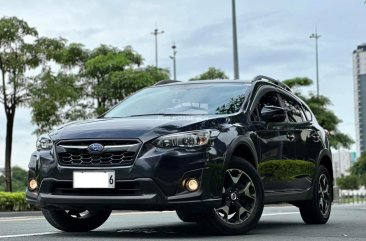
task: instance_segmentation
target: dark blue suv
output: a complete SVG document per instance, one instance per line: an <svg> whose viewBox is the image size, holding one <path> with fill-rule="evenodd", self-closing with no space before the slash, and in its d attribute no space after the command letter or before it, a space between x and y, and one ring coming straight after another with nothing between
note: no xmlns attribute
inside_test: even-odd
<svg viewBox="0 0 366 241"><path fill-rule="evenodd" d="M252 81L162 81L131 96L97 119L67 124L48 134L40 136L37 142L37 150L30 156L27 201L42 208L44 215L51 225L63 231L87 231L97 228L106 221L112 210L175 210L182 221L196 222L214 232L222 234L243 234L253 228L259 221L265 204L288 202L298 207L305 222L311 224L322 224L327 222L331 211L333 179L331 154L326 132L317 122L309 107L284 84L265 76L258 76Z"/></svg>

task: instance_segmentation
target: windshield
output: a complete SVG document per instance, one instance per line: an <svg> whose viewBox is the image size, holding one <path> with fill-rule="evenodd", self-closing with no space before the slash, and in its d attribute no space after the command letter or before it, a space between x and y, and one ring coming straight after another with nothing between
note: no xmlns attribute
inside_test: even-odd
<svg viewBox="0 0 366 241"><path fill-rule="evenodd" d="M235 113L239 111L244 100L248 84L240 83L204 83L202 84L191 84L173 85L157 86L144 89L131 96L122 102L105 115L105 117L126 117L133 116L156 115L207 115L228 114Z"/></svg>

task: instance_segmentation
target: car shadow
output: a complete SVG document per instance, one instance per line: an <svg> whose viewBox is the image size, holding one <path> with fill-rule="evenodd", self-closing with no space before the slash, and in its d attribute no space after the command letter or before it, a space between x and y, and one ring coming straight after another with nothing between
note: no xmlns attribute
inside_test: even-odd
<svg viewBox="0 0 366 241"><path fill-rule="evenodd" d="M158 225L124 228L120 229L100 230L82 233L60 233L56 236L75 238L91 239L94 238L108 238L131 239L185 239L183 238L192 239L197 239L211 237L218 237L194 223L186 223L180 222L166 225ZM257 227L244 236L249 236L269 233L273 234L276 229L281 233L285 229L287 230L293 228L302 226L305 224L294 222L295 223L287 222L273 221L260 222Z"/></svg>

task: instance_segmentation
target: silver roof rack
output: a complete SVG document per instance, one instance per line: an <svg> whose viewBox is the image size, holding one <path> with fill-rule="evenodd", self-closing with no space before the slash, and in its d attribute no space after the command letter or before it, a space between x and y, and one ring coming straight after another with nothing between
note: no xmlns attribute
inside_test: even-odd
<svg viewBox="0 0 366 241"><path fill-rule="evenodd" d="M280 81L274 79L270 77L262 75L259 75L255 77L252 81L252 83L256 82L257 81L266 81L274 84L290 92L292 92L291 88L285 84Z"/></svg>

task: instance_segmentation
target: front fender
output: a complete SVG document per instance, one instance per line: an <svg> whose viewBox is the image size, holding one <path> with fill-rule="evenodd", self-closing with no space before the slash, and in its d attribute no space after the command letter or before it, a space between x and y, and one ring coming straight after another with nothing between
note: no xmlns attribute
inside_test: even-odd
<svg viewBox="0 0 366 241"><path fill-rule="evenodd" d="M253 157L255 167L257 170L258 162L258 156L256 150L255 145L252 139L248 136L239 136L233 140L229 146L225 156L224 157L224 170L226 170L232 157L235 150L240 146L245 146L246 150L250 152L249 154Z"/></svg>

